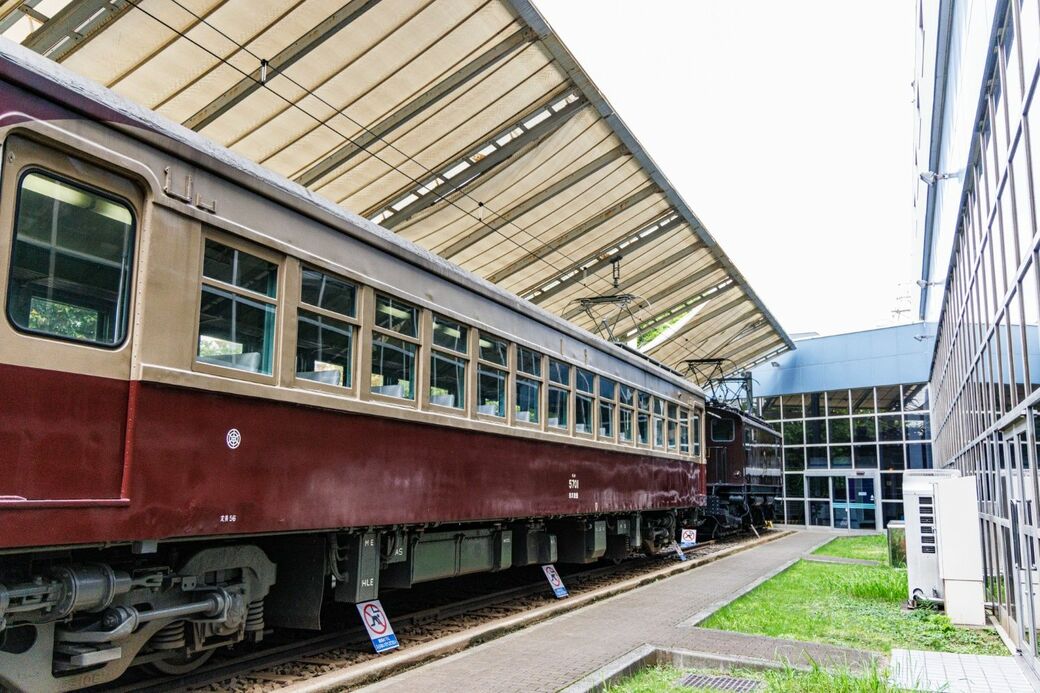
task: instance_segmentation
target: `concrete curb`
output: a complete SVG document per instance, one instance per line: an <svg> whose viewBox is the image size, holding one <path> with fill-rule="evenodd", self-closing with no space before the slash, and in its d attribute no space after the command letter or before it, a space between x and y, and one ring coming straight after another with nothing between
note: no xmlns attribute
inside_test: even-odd
<svg viewBox="0 0 1040 693"><path fill-rule="evenodd" d="M545 620L592 604L742 552L792 535L795 532L782 530L761 538L721 550L710 555L674 564L656 571L517 615L503 618L405 650L399 650L374 660L321 675L307 681L293 684L280 690L295 693L314 693L371 682L436 659L442 658Z"/></svg>

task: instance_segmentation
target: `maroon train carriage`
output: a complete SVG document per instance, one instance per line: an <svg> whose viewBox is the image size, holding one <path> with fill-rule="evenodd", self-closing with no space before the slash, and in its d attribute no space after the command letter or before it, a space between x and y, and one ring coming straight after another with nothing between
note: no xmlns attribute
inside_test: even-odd
<svg viewBox="0 0 1040 693"><path fill-rule="evenodd" d="M781 434L762 420L736 408L709 401L706 407L708 441L707 446L707 478L708 502L704 532L714 536L765 525L772 522L774 515L774 500L782 495Z"/></svg>
<svg viewBox="0 0 1040 693"><path fill-rule="evenodd" d="M175 673L196 667L219 647L260 637L270 627L319 628L323 605L367 601L384 590L457 575L553 561L583 563L669 547L681 527L698 525L706 498L701 456L702 391L673 372L590 335L191 133L6 42L0 45L0 289L5 315L0 332L0 685L16 689L69 690L114 679L133 663Z"/></svg>

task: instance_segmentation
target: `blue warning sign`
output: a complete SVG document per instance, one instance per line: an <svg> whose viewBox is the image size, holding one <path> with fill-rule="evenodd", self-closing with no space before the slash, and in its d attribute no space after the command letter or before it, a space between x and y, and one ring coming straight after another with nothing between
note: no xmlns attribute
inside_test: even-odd
<svg viewBox="0 0 1040 693"><path fill-rule="evenodd" d="M375 652L379 653L399 647L399 643L379 600L374 600L369 602L357 603L357 608L373 645Z"/></svg>

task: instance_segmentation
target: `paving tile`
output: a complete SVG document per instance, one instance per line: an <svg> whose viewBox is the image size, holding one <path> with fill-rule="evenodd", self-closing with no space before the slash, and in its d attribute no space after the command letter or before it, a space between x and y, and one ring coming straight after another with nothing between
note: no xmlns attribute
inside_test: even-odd
<svg viewBox="0 0 1040 693"><path fill-rule="evenodd" d="M559 690L645 643L717 654L731 654L806 663L811 656L815 661L858 663L868 660L871 654L840 647L704 629L681 625L720 601L732 599L757 580L767 576L831 538L818 533L800 532L614 597L388 679L365 689L372 691L420 691L424 693L455 692L462 686L473 690L474 676L491 671L497 673L492 683L479 686L481 691Z"/></svg>

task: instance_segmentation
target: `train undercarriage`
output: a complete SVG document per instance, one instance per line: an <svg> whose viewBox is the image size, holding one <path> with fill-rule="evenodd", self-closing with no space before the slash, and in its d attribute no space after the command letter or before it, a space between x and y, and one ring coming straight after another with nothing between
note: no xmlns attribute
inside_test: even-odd
<svg viewBox="0 0 1040 693"><path fill-rule="evenodd" d="M123 546L9 555L0 559L0 686L17 690L48 691L73 690L114 680L132 666L145 665L161 673L182 674L200 666L219 648L242 642L260 642L268 628L321 629L324 607L336 603L358 603L377 598L381 592L445 578L535 564L618 561L633 553L657 553L670 549L681 528L698 526L703 519L697 509L529 520L473 525L395 527L289 535L161 543L139 542Z"/></svg>

